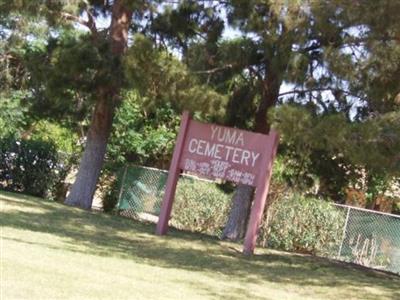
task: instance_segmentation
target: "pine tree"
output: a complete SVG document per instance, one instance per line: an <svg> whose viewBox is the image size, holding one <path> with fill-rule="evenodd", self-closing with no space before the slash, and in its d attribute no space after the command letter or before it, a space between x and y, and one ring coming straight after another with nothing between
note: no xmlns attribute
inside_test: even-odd
<svg viewBox="0 0 400 300"><path fill-rule="evenodd" d="M91 114L85 142L85 148L76 179L66 200L67 204L89 209L103 162L115 112L121 101L121 96L125 89L132 89L132 85L140 92L142 97L151 100L153 106L162 101L170 101L178 111L184 107L203 111L214 108L218 111L224 98L191 78L182 64L173 59L168 59L168 55L153 46L166 47L154 32L163 30L166 35L170 29L182 35L191 37L196 34L194 29L198 27L197 21L207 18L195 2L189 1L175 11L174 4L161 7L158 1L126 1L122 0L108 1L70 1L30 1L2 3L1 11L4 16L4 25L7 14L15 22L23 18L33 20L38 20L50 29L43 40L38 41L37 35L27 31L31 36L23 38L21 60L29 74L29 88L31 92L26 98L31 105L31 112L36 116L50 118L57 121L66 120L73 126ZM170 23L168 13L172 15L174 26L167 28L162 25L163 18L158 18L162 10ZM193 11L192 6L196 8L197 20L192 20L186 16ZM102 28L103 23L112 20L108 28ZM128 46L129 38L134 44ZM32 36L36 39L33 43Z"/></svg>
<svg viewBox="0 0 400 300"><path fill-rule="evenodd" d="M398 76L399 67L398 50L398 20L394 17L385 18L389 22L378 22L385 15L393 16L397 4L392 1L385 1L377 3L357 1L355 7L347 1L237 1L233 0L223 2L226 11L229 24L240 31L243 36L235 40L221 41L217 48L210 49L205 42L189 49L189 65L209 83L219 87L226 87L231 99L226 120L229 125L242 127L266 134L270 127L268 112L283 100L316 106L319 113L343 112L350 119L364 119L374 112L386 112L394 109L396 105L394 100L399 91ZM239 186L236 191L230 216L224 232L224 237L236 240L243 236L251 200L253 189L247 186ZM372 16L376 11L380 12L380 16ZM287 91L281 92L283 85ZM380 46L385 43L387 49Z"/></svg>
<svg viewBox="0 0 400 300"><path fill-rule="evenodd" d="M103 54L103 66L107 66L105 70L109 72L107 81L97 85L91 90L93 103L93 111L87 136L86 145L75 182L66 201L67 204L81 207L86 209L90 209L97 182L103 162L108 138L110 134L115 109L120 100L120 92L124 82L122 75L122 58L127 48L128 40L128 33L133 23L134 17L138 23L143 15L144 7L150 4L146 1L140 1L133 3L121 0L109 1L30 1L2 3L1 11L5 14L14 14L15 21L21 18L36 18L44 20L59 34L78 25L86 28L88 38L82 38L82 47L90 45L92 49L96 49ZM111 23L107 30L101 30L97 28L97 20L99 16L110 17ZM55 90L64 85L64 94L68 95L68 85L73 84L74 79L68 78L69 82L52 82ZM76 68L81 62L70 57L71 69ZM53 45L50 39L47 45L48 50ZM43 93L51 93L47 85ZM88 55L87 60L92 60L95 58ZM100 74L104 69L96 69ZM76 78L79 84L79 74ZM37 94L42 91L36 90ZM42 74L43 78L47 74Z"/></svg>

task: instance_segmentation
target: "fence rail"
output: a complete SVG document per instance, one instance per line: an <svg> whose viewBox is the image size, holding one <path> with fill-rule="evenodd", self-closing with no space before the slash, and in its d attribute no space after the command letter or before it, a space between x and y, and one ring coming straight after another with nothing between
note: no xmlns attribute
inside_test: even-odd
<svg viewBox="0 0 400 300"><path fill-rule="evenodd" d="M335 246L335 251L329 253L327 257L358 264L377 269L389 271L400 274L400 216L359 208L344 205L334 204L338 211L343 214L344 223L342 231L342 238L339 243ZM134 218L140 218L155 222L157 220L160 209L168 172L163 170L136 166L127 166L122 171L120 176L121 180L121 185L119 193L119 199L117 207L121 215ZM199 178L183 175L181 181L192 181L195 186ZM215 188L215 183L208 181L201 180L210 186ZM217 230L212 233L218 235L221 233L216 225ZM220 224L225 221L218 219L214 222Z"/></svg>

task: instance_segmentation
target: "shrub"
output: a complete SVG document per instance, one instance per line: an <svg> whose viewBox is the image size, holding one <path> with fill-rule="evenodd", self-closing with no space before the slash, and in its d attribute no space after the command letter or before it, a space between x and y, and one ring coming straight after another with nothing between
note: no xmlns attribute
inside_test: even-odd
<svg viewBox="0 0 400 300"><path fill-rule="evenodd" d="M101 194L102 203L102 207L104 211L109 213L113 211L115 208L118 202L119 191L120 183L117 176L111 174L107 174L100 179L99 186L99 190Z"/></svg>
<svg viewBox="0 0 400 300"><path fill-rule="evenodd" d="M186 178L184 178L179 181L173 207L172 218L173 225L178 228L197 232L201 232L213 235L219 235L226 222L230 205L231 195L225 193L214 183Z"/></svg>
<svg viewBox="0 0 400 300"><path fill-rule="evenodd" d="M113 125L113 131L108 146L108 156L112 161L123 162L129 161L155 167L168 167L175 142L176 135L179 128L179 115L167 104L159 105L155 108L150 110L146 109L141 105L139 95L135 92L128 92L122 104L117 111Z"/></svg>
<svg viewBox="0 0 400 300"><path fill-rule="evenodd" d="M327 202L319 199L303 197L296 195L277 201L271 206L262 223L259 237L259 241L263 246L290 251L313 254L325 255L333 251L333 247L338 244L342 236L342 231L345 219L343 213Z"/></svg>
<svg viewBox="0 0 400 300"><path fill-rule="evenodd" d="M0 139L0 188L6 190L24 193L41 197L49 196L51 190L64 174L64 165L59 162L59 158L54 143L40 140L19 140L12 137Z"/></svg>
<svg viewBox="0 0 400 300"><path fill-rule="evenodd" d="M57 123L46 120L41 120L32 125L32 131L29 138L35 140L48 141L52 143L56 146L58 152L66 153L70 155L76 154L81 152L81 146L77 142L79 139L78 135L70 129Z"/></svg>
<svg viewBox="0 0 400 300"><path fill-rule="evenodd" d="M29 123L28 120L27 107L26 105L22 105L23 99L27 97L28 92L25 90L10 90L2 86L2 89L0 91L0 139L9 136L18 136L21 130Z"/></svg>

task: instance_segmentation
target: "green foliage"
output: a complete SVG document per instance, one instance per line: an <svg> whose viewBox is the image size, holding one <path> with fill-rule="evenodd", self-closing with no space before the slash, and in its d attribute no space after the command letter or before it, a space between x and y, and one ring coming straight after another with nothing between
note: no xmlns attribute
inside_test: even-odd
<svg viewBox="0 0 400 300"><path fill-rule="evenodd" d="M79 153L81 150L79 145L77 145L78 139L78 135L70 130L70 129L62 126L57 123L52 122L44 120L40 120L32 125L32 129L31 133L30 138L34 140L38 140L47 141L54 144L58 152L66 153L70 155Z"/></svg>
<svg viewBox="0 0 400 300"><path fill-rule="evenodd" d="M318 189L318 193L339 200L344 189L350 185L361 185L357 187L372 194L371 199L378 194L384 192L388 187L390 181L399 176L400 168L400 159L397 155L400 151L400 118L398 113L394 112L386 114L360 122L346 120L344 113L319 114L305 107L290 105L282 105L273 110L270 116L274 127L281 133L281 156L285 163L286 170L283 175L288 183L300 189L306 190L314 186Z"/></svg>
<svg viewBox="0 0 400 300"><path fill-rule="evenodd" d="M400 215L400 199L397 199L393 205L394 206L393 211L394 214L396 214Z"/></svg>
<svg viewBox="0 0 400 300"><path fill-rule="evenodd" d="M344 215L329 203L319 199L309 198L305 198L294 194L293 196L277 201L270 208L268 214L264 219L261 228L259 238L259 243L273 248L296 252L323 255L335 250L333 247L338 245L342 237L342 230L345 219Z"/></svg>
<svg viewBox="0 0 400 300"><path fill-rule="evenodd" d="M341 114L327 116L321 119L304 107L291 105L284 105L276 108L269 114L274 126L279 132L281 136L280 153L280 159L285 167L282 172L282 179L286 181L288 185L294 187L300 190L307 191L318 184L322 184L323 193L328 194L331 188L337 193L348 184L336 178L346 178L340 168L333 169L340 161L333 159L333 152L329 152L329 149L334 148L340 139L340 128L346 123ZM334 187L329 187L332 182L336 182Z"/></svg>
<svg viewBox="0 0 400 300"><path fill-rule="evenodd" d="M180 180L175 198L172 216L172 221L175 227L196 232L201 232L213 235L219 235L226 221L228 212L230 205L231 194L226 194L213 183L186 178L181 180Z"/></svg>
<svg viewBox="0 0 400 300"><path fill-rule="evenodd" d="M124 61L125 75L128 81L133 84L141 96L144 106L148 108L169 103L173 109L179 112L185 109L201 112L205 115L222 115L224 112L224 105L226 102L226 96L218 93L214 90L205 84L201 84L197 81L196 77L189 73L185 65L165 50L161 50L149 39L142 35L138 34L134 38L134 42L125 56Z"/></svg>
<svg viewBox="0 0 400 300"><path fill-rule="evenodd" d="M167 167L174 146L176 135L179 129L180 117L168 104L160 105L149 112L141 106L141 100L136 92L132 91L127 93L125 99L116 114L113 127L113 131L108 148L108 154L111 159L118 162L123 162L128 161L146 165L162 167Z"/></svg>
<svg viewBox="0 0 400 300"><path fill-rule="evenodd" d="M44 41L40 44L26 44L24 58L26 67L30 74L29 86L34 92L29 99L32 105L31 112L37 116L51 118L57 121L71 120L73 122L79 121L86 117L97 96L98 88L111 81L113 72L112 68L113 64L107 60L108 50L107 44L93 44L89 34L76 30L61 30L56 37L49 37L49 41Z"/></svg>
<svg viewBox="0 0 400 300"><path fill-rule="evenodd" d="M356 163L367 165L369 169L379 174L393 174L400 177L400 158L398 154L400 151L400 112L397 111L377 116L362 123L356 124L351 132L350 138L357 142L352 144L353 148L349 154Z"/></svg>
<svg viewBox="0 0 400 300"><path fill-rule="evenodd" d="M174 47L183 49L181 50L186 52L189 41L196 38L200 33L202 37L209 42L210 47L215 46L216 39L220 36L224 28L224 24L220 16L212 6L208 6L200 1L180 1L175 7L171 6L166 6L162 13L158 15L150 26L151 30L161 35L166 39L168 43Z"/></svg>
<svg viewBox="0 0 400 300"><path fill-rule="evenodd" d="M63 165L60 164L55 145L51 142L38 140L19 140L12 137L0 139L0 188L7 190L25 193L32 195L41 197L48 196L55 183L59 182L59 176L63 176Z"/></svg>
<svg viewBox="0 0 400 300"><path fill-rule="evenodd" d="M345 22L363 24L364 28L359 25L358 37L348 36L348 40L349 44L352 49L352 64L348 64L348 71L347 76L352 90L359 90L364 95L363 100L368 101L368 112L377 113L386 113L398 110L400 106L400 102L396 101L396 95L399 95L400 90L399 86L400 68L400 22L395 12L400 9L400 1L383 0L378 2L374 1L365 1L354 10L354 5L345 1L338 1L345 11L350 13L340 15L339 18L349 19Z"/></svg>
<svg viewBox="0 0 400 300"><path fill-rule="evenodd" d="M108 151L110 158L120 162L129 161L141 164L166 168L170 159L179 125L181 110L186 109L197 112L195 116L205 119L223 115L226 98L205 85L199 85L195 77L191 75L183 64L167 52L158 48L150 39L138 34L134 37L135 41L128 51L124 59L124 68L127 81L133 84L135 89L126 90L123 96L124 100L116 113L113 130Z"/></svg>
<svg viewBox="0 0 400 300"><path fill-rule="evenodd" d="M22 129L28 122L28 118L26 114L26 109L21 106L21 101L26 94L23 92L19 92L13 91L10 96L0 92L0 138L12 135L18 135Z"/></svg>
<svg viewBox="0 0 400 300"><path fill-rule="evenodd" d="M112 212L115 208L118 202L119 191L120 183L118 180L118 177L112 176L105 177L103 176L100 180L99 184L102 196L102 206L104 211L108 213Z"/></svg>
<svg viewBox="0 0 400 300"><path fill-rule="evenodd" d="M292 185L304 190L319 184L321 193L336 197L347 184L360 182L360 170L365 170L368 193L372 195L383 191L400 170L399 149L399 119L398 109L400 66L398 2L383 0L378 3L371 1L356 5L341 0L323 1L268 1L262 0L240 1L181 1L177 4L154 1L127 1L135 13L130 26L130 37L129 48L122 61L111 54L109 30L91 27L103 17L110 18L115 1L37 1L1 1L0 18L0 84L0 136L17 135L31 123L21 105L27 104L33 119L44 117L76 129L92 110L94 102L101 97L109 99L113 105L120 101L119 88L135 89L119 110L108 154L111 160L128 161L165 167L170 157L179 122L177 117L183 109L188 109L204 120L223 120L226 124L243 128L257 128L254 117L257 113L265 121L265 110L279 103L279 91L283 83L293 84L293 102L306 103L307 109L285 106L275 113L274 119L282 136L281 155L286 169L281 175ZM75 152L74 136L59 127L39 122L32 139L52 140L63 152ZM225 19L240 32L240 38L221 40ZM183 51L180 60L166 50L166 46ZM349 121L349 115L355 113L358 123ZM76 29L79 23L89 30L83 31Z"/></svg>

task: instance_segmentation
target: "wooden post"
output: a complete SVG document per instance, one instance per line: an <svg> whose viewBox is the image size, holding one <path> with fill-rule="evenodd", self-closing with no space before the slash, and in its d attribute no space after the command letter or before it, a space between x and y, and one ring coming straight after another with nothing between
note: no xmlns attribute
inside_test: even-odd
<svg viewBox="0 0 400 300"><path fill-rule="evenodd" d="M182 153L188 126L190 122L190 117L188 111L184 111L182 115L179 133L177 139L177 141L175 146L166 184L166 188L156 229L156 235L165 235L168 230L168 223L172 209L173 202L175 194L176 187L180 172L179 164Z"/></svg>
<svg viewBox="0 0 400 300"><path fill-rule="evenodd" d="M275 155L277 150L279 138L276 132L271 131L268 141L273 144L266 148L270 150L263 157L261 165L264 169L260 172L257 183L254 201L251 211L247 229L244 242L243 252L245 255L249 255L253 254L255 247L258 234L259 227L261 222L264 209L269 188L270 180L272 172L272 167Z"/></svg>

